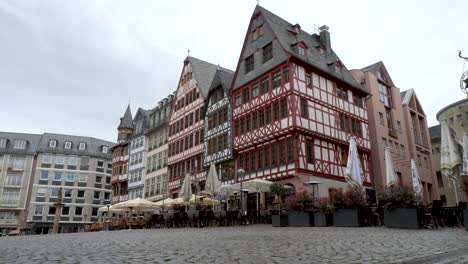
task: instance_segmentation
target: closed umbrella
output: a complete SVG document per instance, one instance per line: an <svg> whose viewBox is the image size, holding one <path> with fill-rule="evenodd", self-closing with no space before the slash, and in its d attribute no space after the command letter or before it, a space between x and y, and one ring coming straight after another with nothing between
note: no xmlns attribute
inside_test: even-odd
<svg viewBox="0 0 468 264"><path fill-rule="evenodd" d="M217 172L214 164L211 164L208 174L206 178L205 188L205 192L210 194L213 196L221 191L221 183L219 180Z"/></svg>
<svg viewBox="0 0 468 264"><path fill-rule="evenodd" d="M422 184L421 181L417 167L415 162L414 159L411 159L411 169L412 177L413 189L417 194L421 194L423 190Z"/></svg>
<svg viewBox="0 0 468 264"><path fill-rule="evenodd" d="M346 181L350 184L354 185L360 188L362 188L363 181L361 173L360 162L359 158L356 144L355 140L351 137L349 144L349 151L346 170L345 177Z"/></svg>
<svg viewBox="0 0 468 264"><path fill-rule="evenodd" d="M183 182L180 193L179 192L179 197L183 199L184 201L188 201L191 197L192 194L191 183L190 175L187 173Z"/></svg>
<svg viewBox="0 0 468 264"><path fill-rule="evenodd" d="M456 203L458 205L458 195L457 184L458 178L454 175L453 168L461 163L461 161L456 145L449 128L446 120L441 120L441 170L443 175L449 179L449 186L452 182L453 185Z"/></svg>
<svg viewBox="0 0 468 264"><path fill-rule="evenodd" d="M385 147L385 158L386 178L386 183L387 187L395 186L398 185L398 179L396 175L390 151L391 150L387 147Z"/></svg>

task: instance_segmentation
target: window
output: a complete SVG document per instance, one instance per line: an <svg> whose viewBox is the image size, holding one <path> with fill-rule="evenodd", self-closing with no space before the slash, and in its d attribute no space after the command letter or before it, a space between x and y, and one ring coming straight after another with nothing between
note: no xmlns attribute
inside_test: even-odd
<svg viewBox="0 0 468 264"><path fill-rule="evenodd" d="M87 182L87 176L89 175L82 173L80 173L79 176L79 182Z"/></svg>
<svg viewBox="0 0 468 264"><path fill-rule="evenodd" d="M77 165L77 158L75 157L68 157L68 165L75 166Z"/></svg>
<svg viewBox="0 0 468 264"><path fill-rule="evenodd" d="M77 193L77 198L84 198L85 194L85 190L78 190Z"/></svg>
<svg viewBox="0 0 468 264"><path fill-rule="evenodd" d="M311 75L310 73L306 73L305 78L306 82L306 86L311 88L312 86L312 82Z"/></svg>
<svg viewBox="0 0 468 264"><path fill-rule="evenodd" d="M98 161L97 163L97 167L103 168L102 167L104 166L104 162L102 161Z"/></svg>
<svg viewBox="0 0 468 264"><path fill-rule="evenodd" d="M55 164L63 165L64 163L64 161L65 157L60 155L57 155L55 158Z"/></svg>
<svg viewBox="0 0 468 264"><path fill-rule="evenodd" d="M343 166L347 166L348 154L348 149L341 149L341 165Z"/></svg>
<svg viewBox="0 0 468 264"><path fill-rule="evenodd" d="M383 125L384 125L384 120L383 113L379 112L379 116L380 124Z"/></svg>
<svg viewBox="0 0 468 264"><path fill-rule="evenodd" d="M47 189L45 188L38 188L37 191L36 197L45 197L45 195L47 191Z"/></svg>
<svg viewBox="0 0 468 264"><path fill-rule="evenodd" d="M67 207L62 207L62 215L69 215L70 209L69 211L70 207L65 206Z"/></svg>
<svg viewBox="0 0 468 264"><path fill-rule="evenodd" d="M298 46L298 53L303 56L305 56L305 48L301 46Z"/></svg>
<svg viewBox="0 0 468 264"><path fill-rule="evenodd" d="M245 87L247 88L243 89L242 94L242 101L244 104L248 102L249 100L249 94L250 92L249 87Z"/></svg>
<svg viewBox="0 0 468 264"><path fill-rule="evenodd" d="M334 66L334 71L339 74L343 73L342 72L342 67L340 65L336 64Z"/></svg>
<svg viewBox="0 0 468 264"><path fill-rule="evenodd" d="M348 101L348 90L345 89L340 87L337 87L337 97L338 97L346 101Z"/></svg>
<svg viewBox="0 0 468 264"><path fill-rule="evenodd" d="M45 170L41 170L40 175L40 180L48 180L49 176L49 171Z"/></svg>
<svg viewBox="0 0 468 264"><path fill-rule="evenodd" d="M107 146L103 146L102 148L102 152L104 153L108 153L108 147Z"/></svg>
<svg viewBox="0 0 468 264"><path fill-rule="evenodd" d="M387 126L389 130L389 131L393 131L393 122L392 113L390 108L386 108L386 114L387 122Z"/></svg>
<svg viewBox="0 0 468 264"><path fill-rule="evenodd" d="M282 119L287 117L288 114L287 109L287 103L286 99L282 98L284 99L281 99L280 103L281 111L281 117Z"/></svg>
<svg viewBox="0 0 468 264"><path fill-rule="evenodd" d="M273 120L275 121L279 120L279 102L275 102L273 105Z"/></svg>
<svg viewBox="0 0 468 264"><path fill-rule="evenodd" d="M75 216L81 216L82 214L82 209L84 208L80 207L76 207L75 210Z"/></svg>
<svg viewBox="0 0 468 264"><path fill-rule="evenodd" d="M362 98L356 95L353 95L353 101L354 105L358 106L359 107L363 108L363 102Z"/></svg>
<svg viewBox="0 0 468 264"><path fill-rule="evenodd" d="M287 140L287 153L288 163L293 163L294 159L293 150L293 140L294 139L290 138L288 139Z"/></svg>
<svg viewBox="0 0 468 264"><path fill-rule="evenodd" d="M441 171L438 171L436 172L438 184L439 187L444 187L444 184L442 176Z"/></svg>
<svg viewBox="0 0 468 264"><path fill-rule="evenodd" d="M427 157L424 157L424 164L425 168L428 168L429 166Z"/></svg>
<svg viewBox="0 0 468 264"><path fill-rule="evenodd" d="M71 198L73 193L73 190L71 189L65 189L64 192L64 197L67 198Z"/></svg>
<svg viewBox="0 0 468 264"><path fill-rule="evenodd" d="M256 83L252 85L252 98L256 98L259 94L258 85L258 83Z"/></svg>
<svg viewBox="0 0 468 264"><path fill-rule="evenodd" d="M251 55L245 59L245 73L252 72L250 71L254 70L254 56L253 54Z"/></svg>
<svg viewBox="0 0 468 264"><path fill-rule="evenodd" d="M267 44L267 45L263 47L262 51L263 55L263 63L267 62L269 60L273 57L272 44L273 43L271 43Z"/></svg>
<svg viewBox="0 0 468 264"><path fill-rule="evenodd" d="M313 140L309 139L306 141L307 155L307 162L313 164L314 153L314 149Z"/></svg>
<svg viewBox="0 0 468 264"><path fill-rule="evenodd" d="M10 186L21 186L23 177L22 173L18 173L12 172L7 171L7 174L5 180L5 185Z"/></svg>
<svg viewBox="0 0 468 264"><path fill-rule="evenodd" d="M17 205L19 200L20 190L16 189L4 189L3 192L2 199L1 203L11 205Z"/></svg>
<svg viewBox="0 0 468 264"><path fill-rule="evenodd" d="M25 165L25 158L19 157L12 157L14 158L10 158L10 161L9 166L10 166L12 170L16 171L20 171L24 169Z"/></svg>
<svg viewBox="0 0 468 264"><path fill-rule="evenodd" d="M102 176L96 176L96 181L95 182L97 183L101 183L102 181Z"/></svg>
<svg viewBox="0 0 468 264"><path fill-rule="evenodd" d="M307 100L303 98L300 99L301 109L301 115L302 117L307 118L309 117L308 108Z"/></svg>
<svg viewBox="0 0 468 264"><path fill-rule="evenodd" d="M283 79L284 83L290 82L289 81L289 68L290 67L287 66L283 67Z"/></svg>
<svg viewBox="0 0 468 264"><path fill-rule="evenodd" d="M67 149L71 149L72 147L72 142L68 141L66 141L64 145L64 148Z"/></svg>
<svg viewBox="0 0 468 264"><path fill-rule="evenodd" d="M57 144L57 141L55 140L50 140L49 143L49 147L51 148L55 148Z"/></svg>
<svg viewBox="0 0 468 264"><path fill-rule="evenodd" d="M27 141L25 140L15 140L14 144L14 148L17 149L25 149L27 144Z"/></svg>
<svg viewBox="0 0 468 264"><path fill-rule="evenodd" d="M386 107L392 107L392 103L391 96L390 88L383 84L379 82L378 84L379 88L379 98L381 102L383 102Z"/></svg>
<svg viewBox="0 0 468 264"><path fill-rule="evenodd" d="M264 119L264 109L260 109L258 112L259 120L259 127L261 127L265 124Z"/></svg>
<svg viewBox="0 0 468 264"><path fill-rule="evenodd" d="M42 215L43 213L43 207L45 206L41 205L35 205L34 215Z"/></svg>
<svg viewBox="0 0 468 264"><path fill-rule="evenodd" d="M104 195L104 200L109 200L110 198L110 193L109 192L105 192Z"/></svg>
<svg viewBox="0 0 468 264"><path fill-rule="evenodd" d="M272 87L273 89L279 87L281 84L281 72L282 71L278 70L272 74Z"/></svg>
<svg viewBox="0 0 468 264"><path fill-rule="evenodd" d="M399 133L401 134L402 132L401 125L400 121L397 121L397 128Z"/></svg>
<svg viewBox="0 0 468 264"><path fill-rule="evenodd" d="M42 158L42 163L49 164L50 164L52 160L52 156L48 154L44 154Z"/></svg>
<svg viewBox="0 0 468 264"><path fill-rule="evenodd" d="M98 191L94 191L94 196L92 197L96 200L99 200L100 198L100 192Z"/></svg>
<svg viewBox="0 0 468 264"><path fill-rule="evenodd" d="M58 196L58 188L54 187L52 187L51 190L50 198L51 197L57 198Z"/></svg>
<svg viewBox="0 0 468 264"><path fill-rule="evenodd" d="M405 149L403 145L400 145L400 149L402 157L404 158L405 156Z"/></svg>
<svg viewBox="0 0 468 264"><path fill-rule="evenodd" d="M269 88L269 78L268 76L266 77L265 78L261 80L260 85L260 94L262 95L268 92Z"/></svg>
<svg viewBox="0 0 468 264"><path fill-rule="evenodd" d="M86 148L86 143L84 143L80 142L79 145L79 150L85 150Z"/></svg>
<svg viewBox="0 0 468 264"><path fill-rule="evenodd" d="M239 107L240 106L242 102L241 101L241 93L238 93L235 97L235 107Z"/></svg>
<svg viewBox="0 0 468 264"><path fill-rule="evenodd" d="M5 139L0 139L0 148L5 148L6 146L7 140Z"/></svg>

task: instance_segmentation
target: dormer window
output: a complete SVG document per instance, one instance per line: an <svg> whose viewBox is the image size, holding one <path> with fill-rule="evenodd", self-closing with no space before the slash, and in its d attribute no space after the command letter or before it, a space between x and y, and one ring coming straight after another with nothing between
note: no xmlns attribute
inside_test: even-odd
<svg viewBox="0 0 468 264"><path fill-rule="evenodd" d="M245 59L245 73L247 73L253 70L254 70L254 56L253 54L251 55Z"/></svg>
<svg viewBox="0 0 468 264"><path fill-rule="evenodd" d="M0 148L6 148L7 140L8 139L0 139Z"/></svg>
<svg viewBox="0 0 468 264"><path fill-rule="evenodd" d="M301 46L298 46L298 52L301 56L305 56L305 48Z"/></svg>
<svg viewBox="0 0 468 264"><path fill-rule="evenodd" d="M263 58L263 63L267 62L268 60L272 59L273 55L272 44L271 42L262 48Z"/></svg>
<svg viewBox="0 0 468 264"><path fill-rule="evenodd" d="M80 142L79 145L79 150L85 150L86 148L86 143Z"/></svg>
<svg viewBox="0 0 468 264"><path fill-rule="evenodd" d="M339 65L335 64L334 67L334 71L339 74L343 73L342 72L342 67Z"/></svg>
<svg viewBox="0 0 468 264"><path fill-rule="evenodd" d="M56 148L57 144L57 140L50 140L49 143L49 147L52 148Z"/></svg>
<svg viewBox="0 0 468 264"><path fill-rule="evenodd" d="M71 149L72 147L72 142L68 141L66 141L64 145L64 148L67 149Z"/></svg>
<svg viewBox="0 0 468 264"><path fill-rule="evenodd" d="M261 25L255 29L252 33L252 37L253 41L254 41L260 37L263 36L264 32L264 30L263 25Z"/></svg>
<svg viewBox="0 0 468 264"><path fill-rule="evenodd" d="M106 146L102 146L102 152L107 154L108 152L108 147Z"/></svg>
<svg viewBox="0 0 468 264"><path fill-rule="evenodd" d="M25 149L26 147L27 141L25 140L15 140L14 144L14 148L17 149Z"/></svg>

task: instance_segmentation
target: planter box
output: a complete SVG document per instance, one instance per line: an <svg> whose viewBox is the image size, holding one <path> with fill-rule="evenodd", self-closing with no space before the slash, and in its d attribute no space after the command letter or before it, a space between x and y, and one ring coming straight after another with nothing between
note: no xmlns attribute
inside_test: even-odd
<svg viewBox="0 0 468 264"><path fill-rule="evenodd" d="M333 214L333 218L334 226L339 227L360 227L364 226L365 221L364 220L364 214L363 210L357 209L337 209Z"/></svg>
<svg viewBox="0 0 468 264"><path fill-rule="evenodd" d="M464 224L465 230L467 230L468 232L468 209L466 209L463 211L464 217Z"/></svg>
<svg viewBox="0 0 468 264"><path fill-rule="evenodd" d="M288 226L293 227L297 227L314 226L314 213L312 212L305 212L289 211L288 214Z"/></svg>
<svg viewBox="0 0 468 264"><path fill-rule="evenodd" d="M325 227L332 226L333 224L333 214L331 213L316 212L315 214L314 212L314 226L319 227Z"/></svg>
<svg viewBox="0 0 468 264"><path fill-rule="evenodd" d="M417 229L421 228L421 219L418 213L418 208L395 208L393 209L384 209L384 223L387 228L396 228L413 229Z"/></svg>
<svg viewBox="0 0 468 264"><path fill-rule="evenodd" d="M288 225L288 215L273 215L272 218L272 226L275 227L284 227Z"/></svg>

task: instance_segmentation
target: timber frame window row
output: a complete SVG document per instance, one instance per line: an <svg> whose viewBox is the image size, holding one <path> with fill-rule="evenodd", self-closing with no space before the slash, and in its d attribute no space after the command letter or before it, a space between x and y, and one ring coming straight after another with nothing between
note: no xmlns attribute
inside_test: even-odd
<svg viewBox="0 0 468 264"><path fill-rule="evenodd" d="M179 179L184 177L186 173L193 173L202 169L202 156L200 153L199 155L191 157L191 158L181 161L171 165L169 168L170 180L172 180Z"/></svg>
<svg viewBox="0 0 468 264"><path fill-rule="evenodd" d="M200 97L198 90L195 88L194 88L190 91L183 97L178 100L175 105L175 111L177 111L186 106L190 104Z"/></svg>
<svg viewBox="0 0 468 264"><path fill-rule="evenodd" d="M276 101L254 111L250 112L238 119L234 121L235 135L239 136L269 124L273 121L278 121L288 116L288 104L286 98L281 99Z"/></svg>
<svg viewBox="0 0 468 264"><path fill-rule="evenodd" d="M243 104L249 103L251 99L252 100L266 93L270 90L277 88L289 82L289 66L284 66L283 68L275 71L270 75L264 76L260 80L253 83L249 86L239 90L234 96L235 107L239 107Z"/></svg>
<svg viewBox="0 0 468 264"><path fill-rule="evenodd" d="M210 106L213 105L224 98L225 96L224 90L222 89L218 89L213 92L210 97Z"/></svg>
<svg viewBox="0 0 468 264"><path fill-rule="evenodd" d="M176 140L168 146L169 152L169 156L173 156L200 144L203 142L204 132L203 128L200 130L196 131L185 136L180 138L181 139Z"/></svg>
<svg viewBox="0 0 468 264"><path fill-rule="evenodd" d="M210 114L208 117L208 129L212 129L228 121L228 109L229 108L225 107L215 112Z"/></svg>
<svg viewBox="0 0 468 264"><path fill-rule="evenodd" d="M349 148L347 147L342 147L340 151L341 161L341 166L347 166L348 155L349 153ZM364 173L364 157L363 153L360 153L358 152L360 163L362 173L363 171Z"/></svg>
<svg viewBox="0 0 468 264"><path fill-rule="evenodd" d="M228 148L228 132L221 134L208 140L208 144L207 155L210 155L224 150Z"/></svg>
<svg viewBox="0 0 468 264"><path fill-rule="evenodd" d="M202 115L203 113L203 106L186 115L178 120L173 122L169 127L169 136L175 135L177 133L181 131L203 119Z"/></svg>
<svg viewBox="0 0 468 264"><path fill-rule="evenodd" d="M340 129L355 136L362 137L362 122L356 119L340 113L339 115L340 121Z"/></svg>
<svg viewBox="0 0 468 264"><path fill-rule="evenodd" d="M253 150L247 152L241 153L238 157L238 167L243 169L247 173L254 173L258 171L270 169L288 164L294 163L293 143L294 145L293 138L289 137L278 141L271 142L265 145L260 146Z"/></svg>

